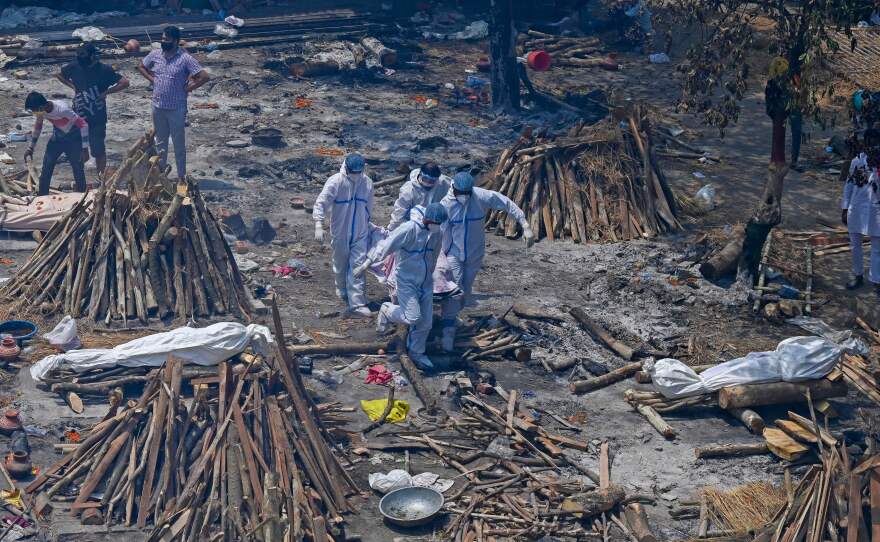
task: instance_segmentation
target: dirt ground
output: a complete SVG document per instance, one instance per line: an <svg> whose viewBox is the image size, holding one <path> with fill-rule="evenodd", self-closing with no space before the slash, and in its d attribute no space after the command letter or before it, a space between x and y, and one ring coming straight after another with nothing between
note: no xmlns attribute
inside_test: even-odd
<svg viewBox="0 0 880 542"><path fill-rule="evenodd" d="M187 136L189 173L201 182L211 205L240 212L246 222L265 217L276 226L278 237L268 246L251 246L245 257L260 265L247 276L254 285L271 285L278 296L288 333L333 342L319 332L355 340L375 339L373 319L347 319L334 314L344 309L334 295L328 248L313 241L312 216L289 205L295 195L313 202L326 178L339 169L339 157L319 154L321 148L364 153L374 179L396 176L399 168L435 159L448 174L467 169L487 172L502 149L514 141L524 124L560 129L572 120L563 113L525 111L519 116L498 116L485 106L449 105L445 83L461 87L484 48L483 43L419 42L421 69L367 77L336 76L299 81L263 66L277 49L225 51L198 56L213 80L191 96ZM519 241L489 236L484 267L475 284L481 305L471 312L503 314L515 300L559 312L579 306L632 344L645 344L656 350L679 354L691 335L698 337L703 364L774 348L779 339L803 333L791 326L769 324L751 314L746 291L737 286L722 288L699 278L694 289L668 280L677 273L695 271L703 251L692 242L701 232L745 222L765 180L770 133L759 82L744 102L741 120L721 139L716 131L674 111L678 83L672 65L653 65L641 54L621 51L622 71L612 72L565 67L534 78L538 85L552 85L573 91L612 90L634 101L646 101L664 117L686 129L684 137L723 158L719 165L669 160L662 162L674 189L689 195L708 182L717 189L719 208L687 223L685 231L659 239L600 245L542 241L527 251ZM732 487L748 481L779 480L783 464L772 456L719 460L695 460L694 448L705 444L754 442L759 440L736 420L713 408L667 416L679 437L667 442L621 399L624 390L637 385L629 380L580 397L569 393L567 383L576 374L548 374L541 364L506 361L482 365L507 389L520 390L529 409L567 415L582 413L584 421L580 438L593 443L581 462L595 469L599 443L609 441L613 455L612 478L634 493L654 495L658 505L649 508L650 519L661 540L685 539L696 535L696 520L674 521L668 513L682 501L692 500L702 486ZM21 407L27 424L46 436L32 438L36 461L45 466L55 460L50 445L67 425L82 427L103 413L103 405L92 405L78 418L54 396L33 388L26 370L0 389ZM784 203L785 229L808 230L839 219L837 178L818 167L789 174ZM150 90L135 70L136 58L116 65L132 82L131 89L109 98L108 163L117 165L127 149L150 125ZM377 516L378 497L367 488L366 473L402 466L403 454L359 458L355 477L365 491L359 514L350 518L348 531L373 542L430 537L432 529L418 532L388 529ZM29 89L70 100L71 92L53 78L59 66L29 68L27 79L0 81L0 134L31 125L22 110ZM545 323L534 354L537 360L571 355L613 369L625 363L570 322L558 327ZM833 300L815 313L837 327L851 326L853 297L838 286L845 278L847 255L839 255L817 264L817 292ZM349 426L355 430L368 424L357 400L384 397L383 389L363 383L364 370L331 387L316 378L308 381L320 398L355 407ZM283 131L285 148L229 147L228 140L250 140L250 132L265 125ZM853 392L845 401L833 401L842 415L831 428L858 434L857 408L871 405ZM270 268L292 258L300 259L315 273L312 279L275 279ZM829 134L812 125L802 151L805 158L821 157ZM374 223L386 225L396 194L396 187L378 190ZM57 540L102 540L110 535L84 533L62 519L56 526ZM433 456L413 456L413 470L445 471ZM427 382L438 394L445 390L451 370L431 374ZM29 253L3 250L16 264L0 267L0 277L12 274ZM64 163L56 171L54 186L66 188L72 176ZM372 278L368 290L374 310L386 294ZM331 369L354 359L316 359L316 369ZM401 427L381 429L378 434L419 428L418 414ZM25 143L5 148L21 165ZM408 386L398 396L418 406L418 400ZM444 367L457 367L456 358L437 356ZM112 538L139 540L139 534L127 531ZM308 107L295 107L297 97L312 101ZM454 402L442 395L444 405L454 412ZM424 99L439 99L437 107L427 107ZM45 139L38 146L36 161L41 160ZM201 104L217 104L217 109L198 109ZM772 419L774 410L760 411Z"/></svg>

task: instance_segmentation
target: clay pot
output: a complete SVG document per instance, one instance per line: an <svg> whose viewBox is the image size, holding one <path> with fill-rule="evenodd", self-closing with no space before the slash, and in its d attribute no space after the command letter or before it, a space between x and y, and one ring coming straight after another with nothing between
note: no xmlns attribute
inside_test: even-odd
<svg viewBox="0 0 880 542"><path fill-rule="evenodd" d="M18 451L7 456L6 463L6 469L13 478L22 479L29 477L32 472L32 465L26 452Z"/></svg>
<svg viewBox="0 0 880 542"><path fill-rule="evenodd" d="M4 416L0 420L0 432L8 436L12 435L13 432L20 430L23 428L21 421L19 418L19 411L14 409L10 409L5 412Z"/></svg>
<svg viewBox="0 0 880 542"><path fill-rule="evenodd" d="M7 337L0 340L0 362L10 362L15 360L20 355L21 349L16 340L11 337Z"/></svg>
<svg viewBox="0 0 880 542"><path fill-rule="evenodd" d="M136 52L140 51L140 44L138 40L134 39L129 39L124 47L125 51L130 52L128 53Z"/></svg>

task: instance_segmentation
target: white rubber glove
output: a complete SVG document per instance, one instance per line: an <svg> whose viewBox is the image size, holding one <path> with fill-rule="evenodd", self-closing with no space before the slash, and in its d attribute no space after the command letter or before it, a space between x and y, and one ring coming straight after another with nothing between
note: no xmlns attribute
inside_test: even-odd
<svg viewBox="0 0 880 542"><path fill-rule="evenodd" d="M324 231L321 223L320 222L316 222L315 227L315 240L319 242L323 242L324 238Z"/></svg>
<svg viewBox="0 0 880 542"><path fill-rule="evenodd" d="M353 273L355 277L359 277L363 275L367 270L374 262L371 259L367 258L361 265L354 269Z"/></svg>
<svg viewBox="0 0 880 542"><path fill-rule="evenodd" d="M523 239L527 246L527 248L531 248L535 241L534 235L529 225L527 224L522 224L523 232Z"/></svg>

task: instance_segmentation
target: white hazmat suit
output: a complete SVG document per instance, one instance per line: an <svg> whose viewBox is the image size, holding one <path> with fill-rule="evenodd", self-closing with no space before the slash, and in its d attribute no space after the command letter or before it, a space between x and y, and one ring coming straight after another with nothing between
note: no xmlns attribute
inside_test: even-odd
<svg viewBox="0 0 880 542"><path fill-rule="evenodd" d="M348 304L349 309L355 309L366 306L365 286L366 282L365 277L354 277L353 270L363 262L370 247L370 219L373 207L373 182L366 174L348 174L344 163L339 172L328 179L314 205L313 218L318 228L322 224L327 212L332 212L330 221L332 262L337 296Z"/></svg>
<svg viewBox="0 0 880 542"><path fill-rule="evenodd" d="M454 335L454 328L458 314L464 307L473 305L472 291L475 278L481 267L485 251L485 216L489 209L503 210L521 224L525 231L529 228L523 211L511 200L498 192L474 187L470 196L455 196L451 189L441 202L447 210L449 218L443 229L443 251L454 280L464 294L444 301L442 309L442 324L444 328L444 342L449 343Z"/></svg>
<svg viewBox="0 0 880 542"><path fill-rule="evenodd" d="M391 254L395 256L394 280L396 287L397 304L385 303L380 312L380 326L383 318L390 322L409 326L407 349L413 361L424 368L430 367L430 361L424 364L426 343L433 321L432 303L433 299L433 273L442 243L442 232L439 228L434 232L422 223L424 207L416 207L412 213L412 219L394 230L370 252L370 260L381 261Z"/></svg>
<svg viewBox="0 0 880 542"><path fill-rule="evenodd" d="M421 168L417 168L410 173L409 179L400 189L398 198L395 202L390 221L387 230L392 231L407 221L411 210L418 206L425 207L431 203L440 202L447 193L451 185L451 179L447 176L441 175L438 181L430 188L424 186L419 179Z"/></svg>
<svg viewBox="0 0 880 542"><path fill-rule="evenodd" d="M869 281L880 285L880 189L878 189L878 172L869 168L867 155L862 153L851 161L850 174L844 186L841 208L847 211L847 226L850 238L852 257L852 272L854 276L860 276L864 273L863 251L862 244L864 235L871 238L871 249Z"/></svg>

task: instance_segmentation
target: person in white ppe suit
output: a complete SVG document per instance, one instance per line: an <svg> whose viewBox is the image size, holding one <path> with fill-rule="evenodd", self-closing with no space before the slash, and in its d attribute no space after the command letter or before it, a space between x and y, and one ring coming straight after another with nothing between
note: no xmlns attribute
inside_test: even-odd
<svg viewBox="0 0 880 542"><path fill-rule="evenodd" d="M407 341L407 353L414 363L423 370L433 369L433 364L425 353L427 339L433 325L433 273L440 251L443 235L440 226L447 221L447 210L437 202L424 207L416 207L412 212L412 219L393 231L371 251L365 262L354 273L361 276L374 262L384 260L390 253L395 255L396 268L394 272L397 303L384 302L378 314L377 331L381 334L386 333L391 323L410 326Z"/></svg>
<svg viewBox="0 0 880 542"><path fill-rule="evenodd" d="M324 240L323 220L329 210L331 214L330 222L332 263L337 296L346 303L351 313L362 316L371 316L365 293L366 280L363 276L357 277L352 273L365 259L370 246L370 222L373 206L373 181L364 174L365 164L363 157L358 154L351 154L346 157L339 172L328 179L314 205L313 216L315 223L315 237L319 242Z"/></svg>
<svg viewBox="0 0 880 542"><path fill-rule="evenodd" d="M448 192L451 185L451 179L447 176L441 174L440 166L433 162L428 162L410 173L409 180L401 187L398 198L395 202L390 221L387 230L392 231L402 224L409 220L410 211L417 206L425 207L431 203L440 202Z"/></svg>
<svg viewBox="0 0 880 542"><path fill-rule="evenodd" d="M448 299L442 303L442 346L445 351L452 351L454 346L455 328L459 312L465 307L473 305L472 292L474 280L481 267L485 251L485 217L488 209L504 210L522 226L523 238L529 248L534 242L534 236L523 211L511 200L498 192L475 187L473 178L467 171L454 175L452 189L440 203L447 209L449 219L443 233L443 251L454 280L462 291L462 295Z"/></svg>
<svg viewBox="0 0 880 542"><path fill-rule="evenodd" d="M870 129L864 133L865 152L861 153L851 161L849 174L844 187L842 202L842 222L848 227L852 257L852 278L846 286L852 290L861 287L864 282L863 239L865 235L871 238L871 249L869 279L875 286L876 293L880 297L880 175L877 170L880 165L880 130Z"/></svg>

